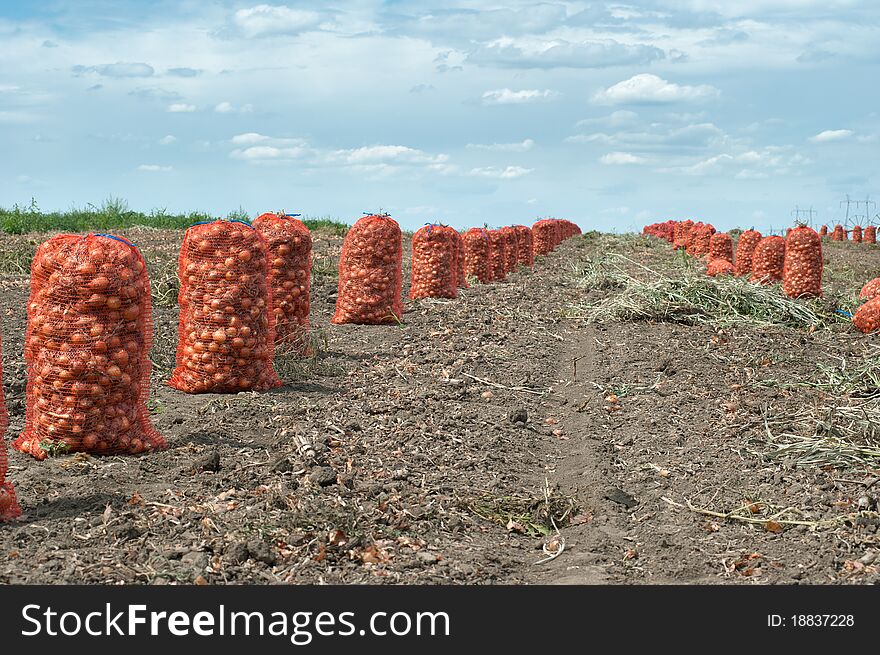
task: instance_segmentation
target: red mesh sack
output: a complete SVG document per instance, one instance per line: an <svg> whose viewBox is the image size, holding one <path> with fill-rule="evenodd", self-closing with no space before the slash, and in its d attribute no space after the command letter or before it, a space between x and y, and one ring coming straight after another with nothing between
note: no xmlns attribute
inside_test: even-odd
<svg viewBox="0 0 880 655"><path fill-rule="evenodd" d="M762 238L761 233L754 230L746 230L740 236L737 245L735 260L735 268L734 275L739 276L751 275L752 271L752 262L755 249Z"/></svg>
<svg viewBox="0 0 880 655"><path fill-rule="evenodd" d="M822 296L822 283L823 261L821 241L817 233L811 228L804 226L800 226L791 230L786 242L783 275L783 292L791 298Z"/></svg>
<svg viewBox="0 0 880 655"><path fill-rule="evenodd" d="M704 225L695 230L693 242L693 255L696 257L703 257L709 254L709 250L711 237L715 232L715 228L710 225Z"/></svg>
<svg viewBox="0 0 880 655"><path fill-rule="evenodd" d="M554 239L554 222L547 219L541 219L532 226L533 242L533 249L534 255L539 255L543 256L552 251L555 246Z"/></svg>
<svg viewBox="0 0 880 655"><path fill-rule="evenodd" d="M860 243L862 242L863 235L862 226L857 225L852 228L852 241Z"/></svg>
<svg viewBox="0 0 880 655"><path fill-rule="evenodd" d="M517 269L518 263L518 252L517 233L511 226L506 226L499 229L505 240L505 270L507 274L513 272Z"/></svg>
<svg viewBox="0 0 880 655"><path fill-rule="evenodd" d="M876 244L876 227L871 225L864 228L862 241L865 243Z"/></svg>
<svg viewBox="0 0 880 655"><path fill-rule="evenodd" d="M697 236L700 231L705 225L702 221L697 221L692 225L691 229L687 232L685 246L686 253L693 256L694 252L694 244Z"/></svg>
<svg viewBox="0 0 880 655"><path fill-rule="evenodd" d="M135 454L168 447L151 424L145 402L148 398L151 366L152 326L149 282L143 257L133 244L118 237L90 234L86 236L59 235L43 243L36 252L31 269L31 291L27 308L28 319L24 353L27 370L25 429L12 446L41 460L52 450L86 452L96 454Z"/></svg>
<svg viewBox="0 0 880 655"><path fill-rule="evenodd" d="M266 242L269 258L269 284L271 292L276 343L288 343L302 350L306 349L309 326L311 273L312 265L312 236L306 225L295 217L282 214L265 213L255 219L253 225Z"/></svg>
<svg viewBox="0 0 880 655"><path fill-rule="evenodd" d="M880 297L875 297L859 307L854 315L853 322L856 328L864 333L869 333L877 331L880 327Z"/></svg>
<svg viewBox="0 0 880 655"><path fill-rule="evenodd" d="M690 219L676 223L673 234L673 245L675 250L685 249L687 245L688 236L694 225L694 221Z"/></svg>
<svg viewBox="0 0 880 655"><path fill-rule="evenodd" d="M453 236L454 228L434 224L430 224L421 228L412 237L412 266L410 299L429 298L457 298L457 270L456 255L457 249Z"/></svg>
<svg viewBox="0 0 880 655"><path fill-rule="evenodd" d="M780 236L769 236L762 239L755 248L752 260L752 274L749 282L769 284L782 280L786 245L785 239Z"/></svg>
<svg viewBox="0 0 880 655"><path fill-rule="evenodd" d="M822 238L826 237L828 233L828 226L823 224L820 228L819 234Z"/></svg>
<svg viewBox="0 0 880 655"><path fill-rule="evenodd" d="M489 246L489 259L491 275L493 281L502 281L506 278L507 266L507 240L500 230L488 230Z"/></svg>
<svg viewBox="0 0 880 655"><path fill-rule="evenodd" d="M865 301L871 300L879 295L880 295L880 277L871 280L863 286L859 295L860 300Z"/></svg>
<svg viewBox="0 0 880 655"><path fill-rule="evenodd" d="M244 391L264 391L282 385L273 367L275 331L275 318L269 281L269 255L266 241L256 229L243 222L219 220L193 225L186 231L179 258L178 273L180 284L178 299L180 314L176 363L169 385L186 393L234 393Z"/></svg>
<svg viewBox="0 0 880 655"><path fill-rule="evenodd" d="M517 257L519 264L532 268L534 264L534 257L532 231L529 227L522 225L517 225L513 227L517 234Z"/></svg>
<svg viewBox="0 0 880 655"><path fill-rule="evenodd" d="M845 230L841 224L837 224L834 229L831 236L831 241L847 241L847 234Z"/></svg>
<svg viewBox="0 0 880 655"><path fill-rule="evenodd" d="M465 275L475 277L482 285L491 282L493 278L490 257L490 242L488 231L484 228L470 228L462 237L464 247Z"/></svg>
<svg viewBox="0 0 880 655"><path fill-rule="evenodd" d="M720 259L726 260L732 264L733 260L733 241L729 234L725 233L717 233L710 236L708 255L709 260Z"/></svg>
<svg viewBox="0 0 880 655"><path fill-rule="evenodd" d="M465 255L464 244L462 236L457 230L450 228L454 246L454 250L456 286L459 288L469 288L466 275L465 266Z"/></svg>
<svg viewBox="0 0 880 655"><path fill-rule="evenodd" d="M12 484L5 479L8 466L6 446L4 437L8 426L8 417L2 384L2 365L0 365L0 522L16 518L22 514L17 501L15 490ZM0 345L0 352L2 352L2 345Z"/></svg>
<svg viewBox="0 0 880 655"><path fill-rule="evenodd" d="M718 258L710 259L707 266L707 275L714 277L721 275L734 275L734 265L726 259L718 257Z"/></svg>
<svg viewBox="0 0 880 655"><path fill-rule="evenodd" d="M339 280L336 310L331 322L335 324L382 324L399 322L403 316L402 291L402 235L399 225L389 215L369 215L359 219L349 231L344 241L339 266Z"/></svg>

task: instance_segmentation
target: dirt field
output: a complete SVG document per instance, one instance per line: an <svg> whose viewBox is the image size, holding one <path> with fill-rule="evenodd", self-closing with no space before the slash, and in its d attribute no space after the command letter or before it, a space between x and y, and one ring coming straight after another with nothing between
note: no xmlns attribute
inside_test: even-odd
<svg viewBox="0 0 880 655"><path fill-rule="evenodd" d="M0 527L0 583L433 583L472 584L513 583L875 583L880 581L877 506L880 447L872 432L880 419L876 338L862 336L831 310L852 307L859 287L880 270L880 247L849 244L826 245L826 300L777 308L775 318L756 318L769 300L753 297L738 322L692 308L675 312L644 290L661 275L673 280L706 278L696 265L653 238L589 235L569 240L529 272L514 273L506 282L467 289L457 301L410 301L401 327L330 326L341 238L318 237L312 304L316 357L304 361L281 357L278 370L289 384L272 393L188 396L163 386L173 364L176 327L174 268L182 233L134 229L123 233L141 246L152 272L156 334L151 412L170 449L134 458L66 456L39 462L12 450L9 478L15 483L25 517ZM25 372L22 353L28 280L24 271L38 238L0 236L4 384L11 418L8 440L23 428ZM544 549L559 529L566 547L550 562ZM302 454L299 437L314 445L315 455ZM626 316L635 306L645 315Z"/></svg>

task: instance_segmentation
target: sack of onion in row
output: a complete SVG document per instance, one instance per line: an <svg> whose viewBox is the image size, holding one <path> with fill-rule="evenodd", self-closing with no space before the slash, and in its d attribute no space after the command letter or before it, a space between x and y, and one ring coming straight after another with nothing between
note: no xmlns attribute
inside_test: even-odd
<svg viewBox="0 0 880 655"><path fill-rule="evenodd" d="M2 384L0 384L0 522L10 520L20 516L21 511L18 505L14 488L12 484L6 480L7 464L7 452L4 438L8 425L8 417ZM2 380L2 365L0 365L0 380Z"/></svg>

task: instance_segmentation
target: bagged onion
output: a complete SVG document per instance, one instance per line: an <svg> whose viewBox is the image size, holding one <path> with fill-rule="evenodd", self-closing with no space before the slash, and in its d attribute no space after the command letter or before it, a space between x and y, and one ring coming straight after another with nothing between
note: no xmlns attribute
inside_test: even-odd
<svg viewBox="0 0 880 655"><path fill-rule="evenodd" d="M464 249L464 259L465 275L476 278L482 285L492 281L492 272L490 260L490 241L487 228L471 228L465 232L462 238Z"/></svg>
<svg viewBox="0 0 880 655"><path fill-rule="evenodd" d="M273 367L275 327L271 289L268 280L268 249L265 239L250 225L236 221L217 221L193 225L186 232L180 254L178 268L180 287L178 299L180 312L176 365L168 385L188 393L234 393L244 391L264 391L282 385Z"/></svg>
<svg viewBox="0 0 880 655"><path fill-rule="evenodd" d="M31 292L27 307L28 321L24 354L28 369L26 427L13 446L42 460L54 448L98 454L137 454L167 447L164 439L153 429L145 403L148 397L151 365L152 326L149 282L144 261L136 247L126 240L112 236L90 234L86 236L59 235L42 244L34 257L31 274Z"/></svg>
<svg viewBox="0 0 880 655"><path fill-rule="evenodd" d="M359 219L349 231L344 241L339 266L339 278L336 310L331 322L335 324L379 324L399 322L403 316L402 294L402 234L398 223L387 215L369 215Z"/></svg>
<svg viewBox="0 0 880 655"><path fill-rule="evenodd" d="M457 249L453 235L456 231L450 227L434 224L429 224L417 230L412 239L412 273L410 299L427 298L457 298Z"/></svg>

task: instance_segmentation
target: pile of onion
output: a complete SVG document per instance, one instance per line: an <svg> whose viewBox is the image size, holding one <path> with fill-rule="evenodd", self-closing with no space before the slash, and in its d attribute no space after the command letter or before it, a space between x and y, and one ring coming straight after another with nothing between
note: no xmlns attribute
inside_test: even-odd
<svg viewBox="0 0 880 655"><path fill-rule="evenodd" d="M462 235L462 240L464 248L464 261L465 275L476 279L483 284L491 282L493 277L490 259L490 239L486 228L471 228Z"/></svg>
<svg viewBox="0 0 880 655"><path fill-rule="evenodd" d="M847 233L843 226L839 224L837 224L834 229L831 236L831 241L847 241Z"/></svg>
<svg viewBox="0 0 880 655"><path fill-rule="evenodd" d="M828 234L828 229L827 225L823 224L820 228L819 232L820 238L825 238Z"/></svg>
<svg viewBox="0 0 880 655"><path fill-rule="evenodd" d="M769 236L761 239L755 249L752 259L752 274L749 282L765 284L771 284L782 280L785 259L786 241L780 236Z"/></svg>
<svg viewBox="0 0 880 655"><path fill-rule="evenodd" d="M859 243L861 243L863 239L863 231L861 226L857 225L852 228L852 241Z"/></svg>
<svg viewBox="0 0 880 655"><path fill-rule="evenodd" d="M468 288L469 286L465 270L465 252L463 239L461 234L456 230L452 229L452 235L454 247L455 263L454 265L455 269L456 284L457 288Z"/></svg>
<svg viewBox="0 0 880 655"><path fill-rule="evenodd" d="M25 429L13 446L42 460L54 448L98 454L136 454L167 447L163 438L153 429L145 403L148 397L151 365L152 326L149 283L143 257L129 241L115 237L91 234L87 236L59 235L39 246L31 270L31 292L27 308L28 320L24 353L28 373Z"/></svg>
<svg viewBox="0 0 880 655"><path fill-rule="evenodd" d="M265 239L250 225L236 221L218 221L194 225L187 230L180 254L178 272L180 283L179 301L180 313L176 367L169 382L170 386L188 393L234 393L244 391L264 391L282 385L273 367L275 328L275 320L269 284L269 254Z"/></svg>
<svg viewBox="0 0 880 655"><path fill-rule="evenodd" d="M312 236L306 225L295 217L282 214L265 213L254 219L253 226L266 241L269 257L269 281L274 319L275 343L289 344L302 352L306 350L309 325L312 258Z"/></svg>
<svg viewBox="0 0 880 655"><path fill-rule="evenodd" d="M453 235L456 231L451 227L435 224L429 224L416 231L412 240L412 269L410 295L410 299L429 298L457 298L457 248Z"/></svg>
<svg viewBox="0 0 880 655"><path fill-rule="evenodd" d="M737 276L745 276L752 274L752 262L755 249L762 238L761 233L752 229L743 232L738 239L735 261L735 267L734 274Z"/></svg>
<svg viewBox="0 0 880 655"><path fill-rule="evenodd" d="M688 219L688 220L677 222L673 231L673 245L675 250L686 249L689 235L695 224L692 220Z"/></svg>
<svg viewBox="0 0 880 655"><path fill-rule="evenodd" d="M876 244L876 226L870 225L864 228L862 240L864 244L865 243Z"/></svg>
<svg viewBox="0 0 880 655"><path fill-rule="evenodd" d="M508 241L500 230L494 229L488 230L489 246L489 259L492 281L501 281L505 279L507 274L507 249Z"/></svg>
<svg viewBox="0 0 880 655"><path fill-rule="evenodd" d="M721 259L730 262L732 265L734 255L733 246L733 241L730 235L726 233L716 233L711 235L709 242L708 259L710 261L717 259Z"/></svg>
<svg viewBox="0 0 880 655"><path fill-rule="evenodd" d="M21 511L17 501L15 490L12 484L6 480L6 475L8 466L6 446L4 438L8 425L8 417L2 385L0 383L0 522L13 519L21 515ZM0 380L2 380L2 365L0 365Z"/></svg>
<svg viewBox="0 0 880 655"><path fill-rule="evenodd" d="M532 225L533 243L533 251L534 255L546 255L552 251L556 245L555 238L556 240L554 220L546 219L541 219Z"/></svg>
<svg viewBox="0 0 880 655"><path fill-rule="evenodd" d="M873 298L859 307L856 312L853 319L854 326L863 333L869 333L877 331L880 327L880 296Z"/></svg>
<svg viewBox="0 0 880 655"><path fill-rule="evenodd" d="M799 226L792 229L786 240L783 276L783 292L788 296L793 298L804 297L814 297L822 295L822 283L823 261L821 241L819 235L811 228L804 226Z"/></svg>
<svg viewBox="0 0 880 655"><path fill-rule="evenodd" d="M521 225L512 226L517 236L517 258L519 264L532 268L534 264L534 259L532 229L527 226Z"/></svg>
<svg viewBox="0 0 880 655"><path fill-rule="evenodd" d="M379 324L399 322L403 316L402 294L402 233L396 221L386 215L371 215L360 218L348 232L344 241L339 265L338 290L335 313L331 321L335 324Z"/></svg>
<svg viewBox="0 0 880 655"><path fill-rule="evenodd" d="M512 226L505 226L499 229L505 239L505 269L508 274L513 272L517 269L518 263L518 249L517 232Z"/></svg>
<svg viewBox="0 0 880 655"><path fill-rule="evenodd" d="M708 224L705 224L699 227L695 227L693 231L693 250L691 254L696 257L703 257L709 254L710 241L712 236L716 231L714 227Z"/></svg>

